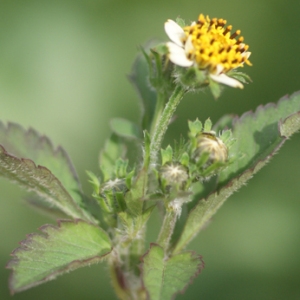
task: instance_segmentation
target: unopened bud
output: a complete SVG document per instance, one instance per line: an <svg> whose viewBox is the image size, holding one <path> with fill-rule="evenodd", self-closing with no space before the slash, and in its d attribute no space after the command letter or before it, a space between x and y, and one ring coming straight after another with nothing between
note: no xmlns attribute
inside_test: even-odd
<svg viewBox="0 0 300 300"><path fill-rule="evenodd" d="M162 167L160 174L161 179L162 183L165 188L170 188L171 186L175 186L180 189L183 189L185 185L189 178L188 172L187 168L182 165L178 163L170 163L172 164L167 164Z"/></svg>
<svg viewBox="0 0 300 300"><path fill-rule="evenodd" d="M198 135L197 140L197 144L194 156L197 162L205 152L208 156L208 157L206 161L207 164L220 163L224 163L227 161L228 157L228 148L220 138L216 137L215 133L212 131L208 132L203 132Z"/></svg>

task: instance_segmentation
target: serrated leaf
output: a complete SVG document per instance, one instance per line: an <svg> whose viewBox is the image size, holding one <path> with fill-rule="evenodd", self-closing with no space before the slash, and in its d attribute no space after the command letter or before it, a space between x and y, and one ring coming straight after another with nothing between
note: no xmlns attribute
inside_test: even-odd
<svg viewBox="0 0 300 300"><path fill-rule="evenodd" d="M92 217L87 214L84 210L80 208L63 186L59 180L46 168L42 166L36 166L32 160L28 159L18 158L7 153L7 151L0 145L0 175L26 188L27 190L36 192L40 196L69 216L76 218L81 218L89 221Z"/></svg>
<svg viewBox="0 0 300 300"><path fill-rule="evenodd" d="M214 188L214 192L209 195L207 199L203 198L199 200L190 212L180 237L174 247L174 253L180 252L196 235L230 195L244 185L257 171L261 169L278 150L289 137L300 129L300 113L296 111L300 110L300 94L296 93L289 98L286 97L280 100L278 104L269 104L265 106L260 106L255 113L249 113L245 114L240 118L235 120L232 128L233 132L233 136L237 141L231 148L236 155L243 154L242 158L237 157L234 163L221 172L218 186Z"/></svg>
<svg viewBox="0 0 300 300"><path fill-rule="evenodd" d="M111 120L110 124L112 131L116 134L121 137L133 139L140 139L141 137L141 132L139 127L134 123L128 120L120 118L115 118Z"/></svg>
<svg viewBox="0 0 300 300"><path fill-rule="evenodd" d="M143 256L142 273L143 282L146 289L151 300L165 300L172 299L178 292L183 292L189 283L200 273L204 266L201 256L197 255L193 252L185 252L178 254L166 259L163 248L156 244L151 244L150 250Z"/></svg>
<svg viewBox="0 0 300 300"><path fill-rule="evenodd" d="M281 135L287 138L288 138L297 131L299 131L300 129L300 112L298 112L291 115L281 122L279 124L279 128Z"/></svg>
<svg viewBox="0 0 300 300"><path fill-rule="evenodd" d="M1 121L0 124L0 143L5 149L9 153L21 159L22 158L33 160L36 165L44 166L52 172L68 194L68 197L71 197L73 202L77 203L78 207L84 206L82 192L80 183L74 167L64 149L60 147L54 148L49 138L41 135L33 129L26 130L18 124L12 123L8 123L6 127ZM12 172L16 171L12 165ZM80 217L78 214L74 217ZM2 177L4 174L0 172ZM24 166L26 161L24 160ZM89 218L86 213L87 218Z"/></svg>
<svg viewBox="0 0 300 300"><path fill-rule="evenodd" d="M254 113L250 112L246 113L239 118L233 119L232 136L236 141L229 150L232 155L242 155L241 159L237 159L225 169L220 174L218 187L226 185L230 180L249 168L253 168L259 161L263 161L272 156L283 144L290 135L299 130L299 114L294 114L300 111L300 93L298 92L289 97L282 98L277 104L271 103L264 106L259 106Z"/></svg>
<svg viewBox="0 0 300 300"><path fill-rule="evenodd" d="M69 217L59 209L42 198L37 195L32 193L31 195L25 197L25 200L28 205L33 209L41 214L45 215L53 219L64 219Z"/></svg>
<svg viewBox="0 0 300 300"><path fill-rule="evenodd" d="M78 219L77 221L62 221L58 222L58 226L46 225L39 229L44 234L34 234L28 235L27 239L21 242L21 246L12 253L13 258L6 267L13 270L10 278L10 288L12 293L19 292L53 279L57 276L80 267L101 261L111 250L111 243L107 234L101 228Z"/></svg>
<svg viewBox="0 0 300 300"><path fill-rule="evenodd" d="M154 114L156 102L156 94L155 90L151 86L149 80L149 62L143 54L139 54L136 59L132 67L131 75L129 75L129 79L135 87L137 92L141 99L142 107L142 125L143 129L147 129L150 124ZM157 40L153 40L148 43L145 47L145 54L149 52L149 49L158 44Z"/></svg>

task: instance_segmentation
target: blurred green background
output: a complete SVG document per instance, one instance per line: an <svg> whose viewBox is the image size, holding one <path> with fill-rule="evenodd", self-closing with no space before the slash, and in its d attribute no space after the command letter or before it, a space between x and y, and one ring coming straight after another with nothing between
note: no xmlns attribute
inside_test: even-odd
<svg viewBox="0 0 300 300"><path fill-rule="evenodd" d="M72 158L86 191L91 192L85 173L88 169L98 174L97 160L99 151L109 133L108 120L113 117L123 117L138 121L139 105L137 95L126 77L130 72L138 47L152 37L167 39L163 29L165 20L179 16L188 21L195 20L202 13L225 19L237 29L241 29L246 42L250 46L252 66L244 69L254 80L243 91L228 88L218 101L214 100L209 91L186 97L178 109L176 122L170 126L169 140L187 132L187 118L204 120L209 116L214 123L225 113L241 114L246 111L255 109L258 105L276 101L281 97L300 89L300 27L299 22L300 4L298 0L208 1L175 1L67 0L38 1L34 0L0 0L0 115L2 120L18 122L25 127L33 127L52 138L55 145L63 145ZM176 299L228 300L237 299L300 299L300 207L299 160L300 136L296 135L284 145L279 154L245 187L228 200L205 231L193 241L189 248L203 255L206 265L205 269L183 295L179 295ZM9 272L5 267L9 254L28 233L33 232L40 226L54 221L33 212L21 199L24 195L23 191L1 178L0 227L0 299L11 299L7 286ZM15 300L30 299L115 299L104 265L96 265L75 271L48 283L13 296ZM157 221L154 216L151 225Z"/></svg>

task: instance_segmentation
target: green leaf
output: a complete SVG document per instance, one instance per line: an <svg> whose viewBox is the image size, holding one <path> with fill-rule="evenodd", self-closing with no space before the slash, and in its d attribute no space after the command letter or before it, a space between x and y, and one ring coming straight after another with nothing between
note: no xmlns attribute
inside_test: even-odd
<svg viewBox="0 0 300 300"><path fill-rule="evenodd" d="M168 147L165 149L161 149L162 165L162 166L166 164L167 163L172 162L173 156L173 150L171 146L169 144Z"/></svg>
<svg viewBox="0 0 300 300"><path fill-rule="evenodd" d="M264 106L259 106L255 112L250 112L246 113L239 118L233 119L232 132L232 136L236 141L230 149L230 155L243 156L236 160L221 172L219 179L219 188L227 184L231 179L236 177L247 169L252 168L260 161L264 161L272 157L276 153L286 140L290 136L294 133L299 130L299 114L296 113L300 111L300 94L299 92L287 97L282 98L277 104L271 103Z"/></svg>
<svg viewBox="0 0 300 300"><path fill-rule="evenodd" d="M51 225L45 225L39 229L44 234L32 234L28 236L26 240L22 241L20 247L12 252L13 259L8 263L7 268L12 269L12 273L10 279L10 288L12 293L19 292L53 279L59 275L73 270L77 268L101 261L103 257L111 252L111 243L107 234L101 228L85 222L81 220L74 221L58 221L58 227Z"/></svg>
<svg viewBox="0 0 300 300"><path fill-rule="evenodd" d="M201 121L198 120L198 117L196 120L192 122L193 121L188 121L188 124L191 136L195 137L197 135L202 131L203 127Z"/></svg>
<svg viewBox="0 0 300 300"><path fill-rule="evenodd" d="M193 252L185 252L178 254L166 259L163 248L156 244L151 244L150 250L143 256L142 273L143 282L146 289L151 300L165 300L172 299L178 292L183 292L189 283L200 273L204 266L201 256L197 255Z"/></svg>
<svg viewBox="0 0 300 300"><path fill-rule="evenodd" d="M209 78L209 87L214 98L216 99L220 97L221 93L223 87L218 83Z"/></svg>
<svg viewBox="0 0 300 300"><path fill-rule="evenodd" d="M144 167L139 173L135 181L132 186L131 190L126 193L125 199L127 207L128 208L130 213L134 216L138 216L142 214L143 210L144 203L145 197L147 191L148 177L147 171Z"/></svg>
<svg viewBox="0 0 300 300"><path fill-rule="evenodd" d="M104 177L104 181L110 180L113 175L115 168L116 160L123 157L125 153L125 149L124 145L119 137L114 133L113 133L110 138L106 141L104 148L101 152L99 158L99 165Z"/></svg>
<svg viewBox="0 0 300 300"><path fill-rule="evenodd" d="M149 61L147 61L147 57L143 54L139 54L136 59L132 67L131 75L129 75L129 79L135 87L137 92L141 99L142 107L142 125L143 129L148 128L150 124L154 114L156 102L156 94L155 90L151 86L149 80ZM145 54L149 52L149 49L158 44L158 41L154 40L148 43L145 47Z"/></svg>
<svg viewBox="0 0 300 300"><path fill-rule="evenodd" d="M52 172L60 183L59 183L66 191L69 197L73 199L71 202L75 202L80 207L84 206L84 199L83 197L80 183L74 167L64 149L60 147L54 148L50 140L46 136L42 136L33 129L26 130L18 124L12 123L8 123L6 127L1 121L0 124L0 143L8 153L19 158L26 158L34 161L36 165L44 166ZM28 167L33 166L27 160L23 160L23 167L28 162ZM6 176L7 172L4 173L0 172L0 176ZM40 208L44 204L41 199ZM12 172L16 171L12 165ZM74 217L81 217L77 213ZM2 154L2 157L8 157ZM86 215L87 219L91 219ZM3 153L3 148L1 152Z"/></svg>
<svg viewBox="0 0 300 300"><path fill-rule="evenodd" d="M251 78L246 74L242 72L236 71L231 71L226 74L230 77L232 77L238 80L243 83L244 83L248 84L246 83L252 82Z"/></svg>
<svg viewBox="0 0 300 300"><path fill-rule="evenodd" d="M60 219L65 219L69 217L58 208L52 204L46 201L42 198L37 195L32 193L24 198L24 199L29 206L40 214L45 215L55 220Z"/></svg>
<svg viewBox="0 0 300 300"><path fill-rule="evenodd" d="M110 124L112 131L116 134L121 137L135 139L141 139L141 132L139 128L135 123L131 122L128 120L120 118L115 118L111 120Z"/></svg>
<svg viewBox="0 0 300 300"><path fill-rule="evenodd" d="M36 166L34 162L30 159L18 158L7 153L7 151L0 145L0 175L24 187L28 190L33 191L43 198L49 203L58 208L67 215L76 218L81 218L87 220L92 220L91 216L87 214L84 210L80 208L63 186L61 182L45 167L41 166Z"/></svg>
<svg viewBox="0 0 300 300"><path fill-rule="evenodd" d="M232 128L233 136L237 141L232 146L230 150L237 156L234 162L221 172L218 185L207 198L202 198L195 204L190 212L180 237L174 247L174 253L180 252L196 235L205 225L231 194L243 186L257 171L261 169L278 150L289 137L300 129L300 93L296 93L289 98L286 97L280 100L278 104L269 104L265 106L260 106L255 113L246 113L240 119L235 119ZM238 157L239 153L244 156Z"/></svg>
<svg viewBox="0 0 300 300"><path fill-rule="evenodd" d="M213 129L216 133L218 133L225 129L232 128L232 123L235 118L236 120L236 115L231 115L227 114L229 115L225 115L220 119L219 119L217 123L214 124Z"/></svg>

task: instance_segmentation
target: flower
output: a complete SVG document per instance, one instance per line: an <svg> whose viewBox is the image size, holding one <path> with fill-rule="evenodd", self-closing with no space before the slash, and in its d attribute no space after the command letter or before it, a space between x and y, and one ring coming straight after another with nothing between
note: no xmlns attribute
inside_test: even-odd
<svg viewBox="0 0 300 300"><path fill-rule="evenodd" d="M177 23L172 20L168 20L165 24L165 31L171 41L166 43L169 53L169 59L176 65L183 67L195 67L206 72L212 80L233 87L243 88L242 83L226 74L228 72L239 67L242 67L244 63L251 65L248 59L251 53L247 51L249 46L243 43L244 39L241 35L237 40L236 37L242 32L238 30L231 35L232 25L225 27L227 20L213 18L212 20L207 16L200 14L197 22L193 22L190 26L180 27Z"/></svg>

